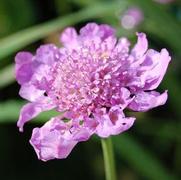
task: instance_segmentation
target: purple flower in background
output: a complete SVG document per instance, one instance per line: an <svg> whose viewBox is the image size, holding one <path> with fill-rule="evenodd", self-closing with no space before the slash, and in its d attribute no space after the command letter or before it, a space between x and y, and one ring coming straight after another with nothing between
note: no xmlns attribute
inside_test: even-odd
<svg viewBox="0 0 181 180"><path fill-rule="evenodd" d="M129 129L135 121L135 117L126 117L123 110L127 109L143 112L155 107L165 104L167 97L167 90L161 94L155 91L159 85L163 78L170 60L171 59L166 49L163 49L159 52L149 48L145 33L137 33L138 39L136 45L130 50L130 42L124 37L117 39L113 28L107 25L98 25L94 23L89 23L80 30L79 35L74 28L67 28L61 35L61 40L63 47L59 48L52 44L44 45L39 48L34 55L28 52L21 52L16 55L16 78L21 87L20 92L20 96L29 101L21 110L19 119L17 125L22 132L24 124L44 111L54 109L60 113L60 115L52 118L40 128L34 128L30 141L36 152L39 159L45 161L56 158L60 159L66 158L77 143L88 140L92 134L96 134L101 137L105 138L111 135L117 135Z"/></svg>
<svg viewBox="0 0 181 180"><path fill-rule="evenodd" d="M142 21L143 21L144 17L143 13L141 9L137 7L130 7L121 17L121 24L123 28L128 29L132 29L139 25Z"/></svg>

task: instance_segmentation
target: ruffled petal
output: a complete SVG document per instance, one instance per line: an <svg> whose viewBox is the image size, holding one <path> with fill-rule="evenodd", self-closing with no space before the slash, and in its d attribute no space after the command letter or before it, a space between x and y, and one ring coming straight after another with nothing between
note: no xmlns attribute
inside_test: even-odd
<svg viewBox="0 0 181 180"><path fill-rule="evenodd" d="M106 38L101 45L102 52L103 51L104 51L108 53L108 51L112 51L114 49L117 39L115 37L111 36L107 38Z"/></svg>
<svg viewBox="0 0 181 180"><path fill-rule="evenodd" d="M66 28L61 35L60 40L66 48L72 49L77 47L78 43L78 37L77 33L75 29L71 27L67 28Z"/></svg>
<svg viewBox="0 0 181 180"><path fill-rule="evenodd" d="M102 40L104 40L109 37L114 35L115 34L115 30L111 27L108 25L99 25L95 23L88 23L87 25L82 28L81 27L80 33L80 37L84 39L85 38L89 39L92 38L94 39L99 38Z"/></svg>
<svg viewBox="0 0 181 180"><path fill-rule="evenodd" d="M33 57L31 53L27 52L21 52L16 55L15 60L16 64L15 69L16 78L19 84L23 84L29 82L33 74L32 60L32 56Z"/></svg>
<svg viewBox="0 0 181 180"><path fill-rule="evenodd" d="M99 29L101 33L102 31L102 35L101 38L104 39L108 38L108 37L116 35L115 34L115 29L110 26L106 24L103 24L99 26Z"/></svg>
<svg viewBox="0 0 181 180"><path fill-rule="evenodd" d="M34 71L34 73L31 80L31 83L36 86L36 88L40 89L41 90L46 90L48 86L49 81L52 80L52 74L51 70L56 66L56 62L58 61L61 56L61 53L59 52L59 48L51 44L47 44L49 45L44 45L37 49L36 55L34 57L34 64L38 64L38 66Z"/></svg>
<svg viewBox="0 0 181 180"><path fill-rule="evenodd" d="M45 125L40 128L35 128L33 131L32 136L30 140L30 142L34 149L39 159L43 160L41 161L46 161L57 158L58 159L63 159L67 157L70 153L78 141L73 140L72 135L67 124L64 123L64 122L57 118L52 118L52 119L45 124Z"/></svg>
<svg viewBox="0 0 181 180"><path fill-rule="evenodd" d="M142 92L136 94L134 100L129 104L129 108L135 111L139 111L144 112L149 110L155 107L165 104L168 97L167 92L166 90L165 92L161 94L155 91L147 92L142 91Z"/></svg>
<svg viewBox="0 0 181 180"><path fill-rule="evenodd" d="M100 137L105 138L109 137L111 135L117 135L129 129L133 124L135 120L135 118L133 117L125 117L125 116L122 110L117 106L115 106L110 109L109 113L106 113L103 109L102 112L97 112L100 113L95 115L95 120L98 121L98 124L96 128L96 135L97 133Z"/></svg>
<svg viewBox="0 0 181 180"><path fill-rule="evenodd" d="M70 121L66 123L61 120L62 117L55 117L57 118L53 118L40 128L35 128L33 131L32 136L30 142L31 144L34 148L39 159L46 161L52 159L56 159L54 158L61 159L66 158L70 153L76 144L81 141L85 141L89 139L89 137L93 134L93 130L90 130L91 126L87 127L87 123L80 125L79 123L77 124L73 123L73 121ZM90 121L89 124L90 126Z"/></svg>
<svg viewBox="0 0 181 180"><path fill-rule="evenodd" d="M83 36L90 36L88 37L93 36L97 36L98 35L99 27L96 23L88 23L87 25L80 29L80 35Z"/></svg>
<svg viewBox="0 0 181 180"><path fill-rule="evenodd" d="M44 98L44 99L37 102L35 102L29 103L23 106L20 112L19 121L18 119L17 126L18 126L20 131L22 132L23 131L23 127L25 123L29 121L33 118L40 114L41 112L50 110L54 108L55 106L56 105L52 105L49 101L50 101L49 98Z"/></svg>
<svg viewBox="0 0 181 180"><path fill-rule="evenodd" d="M131 53L134 57L138 58L142 57L147 50L148 48L148 42L145 34L143 33L137 33L138 38L137 42L131 52Z"/></svg>
<svg viewBox="0 0 181 180"><path fill-rule="evenodd" d="M95 129L97 125L96 121L93 120L95 119L87 118L81 122L80 120L73 124L72 123L71 132L73 136L73 139L80 142L81 141L87 141L90 137L93 133L94 135Z"/></svg>
<svg viewBox="0 0 181 180"><path fill-rule="evenodd" d="M120 38L115 48L118 52L122 52L122 53L127 55L127 54L129 51L130 43L128 39L123 37L124 38Z"/></svg>
<svg viewBox="0 0 181 180"><path fill-rule="evenodd" d="M58 47L52 44L45 44L47 45L42 45L37 49L35 57L34 57L36 62L41 63L39 64L44 64L52 66L50 65L54 64L57 60L58 61L61 55Z"/></svg>
<svg viewBox="0 0 181 180"><path fill-rule="evenodd" d="M38 89L34 86L34 85L26 83L27 84L22 85L20 89L19 94L22 98L29 100L31 102L32 102L36 101L44 96L44 92L46 91Z"/></svg>
<svg viewBox="0 0 181 180"><path fill-rule="evenodd" d="M119 94L115 95L117 94L113 94L111 97L110 101L112 106L119 105L119 106L123 111L132 100L133 98L129 95L131 95L130 91L126 88L122 87L123 88L120 88Z"/></svg>
<svg viewBox="0 0 181 180"><path fill-rule="evenodd" d="M144 66L142 65L141 69L145 69L144 73L141 76L141 77L145 83L144 90L153 90L157 88L161 82L165 74L169 63L171 59L167 50L163 48L159 54L157 51L152 50L148 51L147 58L146 56L147 62L145 59Z"/></svg>
<svg viewBox="0 0 181 180"><path fill-rule="evenodd" d="M132 67L128 72L127 76L126 74L128 80L126 84L128 86L133 90L135 91L146 90L153 90L157 88L161 82L165 74L169 63L171 59L166 49L162 49L160 53L154 50L150 49L149 49L143 57L142 57L137 61L131 65Z"/></svg>

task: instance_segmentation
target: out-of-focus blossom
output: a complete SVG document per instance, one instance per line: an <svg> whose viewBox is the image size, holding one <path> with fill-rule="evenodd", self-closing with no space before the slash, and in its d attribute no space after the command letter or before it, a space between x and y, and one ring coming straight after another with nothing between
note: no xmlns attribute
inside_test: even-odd
<svg viewBox="0 0 181 180"><path fill-rule="evenodd" d="M153 0L156 2L163 4L165 4L173 2L175 0Z"/></svg>
<svg viewBox="0 0 181 180"><path fill-rule="evenodd" d="M141 9L137 7L130 7L121 17L121 24L123 28L128 29L132 29L139 25L144 19L144 17L143 13Z"/></svg>
<svg viewBox="0 0 181 180"><path fill-rule="evenodd" d="M119 134L129 129L135 121L135 117L126 117L124 113L125 108L135 111L145 111L163 104L167 101L167 90L161 94L155 91L164 77L168 65L171 58L165 48L159 52L149 48L145 33L137 33L138 39L136 45L130 50L130 42L124 37L117 40L114 29L107 25L98 25L94 23L89 23L80 30L79 35L74 28L67 28L62 34L60 39L63 44L63 48L59 48L52 44L44 45L40 47L34 56L28 52L19 52L16 56L16 78L21 87L20 92L20 96L29 101L21 110L19 119L17 125L22 132L24 124L44 111L54 109L61 114L56 117L52 117L42 128L34 128L30 142L36 151L38 158L44 161L56 158L60 159L66 158L77 143L88 140L92 134L96 134L103 138Z"/></svg>

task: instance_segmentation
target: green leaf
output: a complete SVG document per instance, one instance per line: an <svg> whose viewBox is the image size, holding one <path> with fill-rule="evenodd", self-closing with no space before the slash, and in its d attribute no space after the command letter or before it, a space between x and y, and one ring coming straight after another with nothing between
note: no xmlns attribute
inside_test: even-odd
<svg viewBox="0 0 181 180"><path fill-rule="evenodd" d="M0 104L0 123L12 122L16 122L18 118L19 114L19 112L24 103L22 102L10 100L10 101L5 102Z"/></svg>
<svg viewBox="0 0 181 180"><path fill-rule="evenodd" d="M143 177L146 179L156 180L160 179L161 180L173 180L177 179L176 177L172 176L169 172L156 157L156 155L152 154L151 153L149 150L144 147L140 143L130 136L123 134L119 135L121 136L115 136L113 137L113 141L117 155L119 155L121 159L123 159Z"/></svg>
<svg viewBox="0 0 181 180"><path fill-rule="evenodd" d="M2 88L10 84L15 81L14 66L12 63L11 65L10 65L6 67L0 71L0 88Z"/></svg>
<svg viewBox="0 0 181 180"><path fill-rule="evenodd" d="M31 1L19 0L14 1L10 0L1 0L0 3L0 28L0 37L16 31L18 30L26 27L33 24L34 20L35 22L34 8ZM17 9L21 9L21 11L19 10Z"/></svg>
<svg viewBox="0 0 181 180"><path fill-rule="evenodd" d="M120 7L118 2L116 3L111 3L105 2L101 4L97 4L90 7L84 9L78 12L73 13L63 17L58 18L54 20L38 25L18 32L14 34L0 40L0 59L4 58L12 53L13 53L19 50L25 46L34 42L46 36L51 33L59 30L67 26L83 21L88 20L91 18L99 18L114 12L118 8Z"/></svg>
<svg viewBox="0 0 181 180"><path fill-rule="evenodd" d="M139 118L140 121L141 119L141 122L137 121L136 128L138 133L139 133L143 135L149 137L147 136L155 137L161 139L166 139L169 141L174 141L178 138L180 141L181 139L180 132L176 123L176 122L170 119L156 118L144 117L143 119Z"/></svg>

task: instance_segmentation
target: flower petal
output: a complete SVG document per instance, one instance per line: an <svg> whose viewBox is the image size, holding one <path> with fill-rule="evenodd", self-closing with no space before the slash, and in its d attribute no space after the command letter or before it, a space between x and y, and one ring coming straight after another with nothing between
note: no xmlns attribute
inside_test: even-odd
<svg viewBox="0 0 181 180"><path fill-rule="evenodd" d="M123 52L123 54L126 53L130 52L129 51L130 43L128 39L123 37L121 38L120 38L116 46L117 51L119 52Z"/></svg>
<svg viewBox="0 0 181 180"><path fill-rule="evenodd" d="M81 28L80 32L80 36L83 38L90 38L88 39L93 38L93 39L100 38L102 40L104 40L109 37L114 35L115 34L115 30L111 27L108 25L104 25L104 24L99 26L98 24L94 23L88 23L87 25L82 28Z"/></svg>
<svg viewBox="0 0 181 180"><path fill-rule="evenodd" d="M35 61L41 64L51 65L57 61L60 57L61 55L59 51L59 48L52 44L45 44L47 45L42 45L37 49L35 57Z"/></svg>
<svg viewBox="0 0 181 180"><path fill-rule="evenodd" d="M137 42L131 52L132 55L137 58L140 57L142 57L147 50L148 48L148 42L145 34L143 33L137 33L138 38Z"/></svg>
<svg viewBox="0 0 181 180"><path fill-rule="evenodd" d="M144 90L153 90L157 88L161 82L165 74L169 63L171 59L167 50L166 49L162 49L160 53L157 52L153 50L150 50L147 55L150 60L150 66L153 67L153 68L145 70L145 71L142 76L145 80L145 85ZM149 66L148 64L147 66Z"/></svg>
<svg viewBox="0 0 181 180"><path fill-rule="evenodd" d="M33 146L39 159L43 160L44 161L50 160L55 158L60 159L66 158L70 153L74 147L77 143L78 142L74 140L73 141L71 132L67 129L69 127L62 121L61 121L57 118L52 118L52 119L45 124L45 125L40 128L35 128L33 131L32 136L30 140L31 145Z"/></svg>
<svg viewBox="0 0 181 180"><path fill-rule="evenodd" d="M139 111L143 112L148 111L148 110L161 105L165 104L168 96L166 90L165 92L161 94L155 91L147 92L142 91L142 92L136 94L134 100L129 104L129 108L135 111Z"/></svg>
<svg viewBox="0 0 181 180"><path fill-rule="evenodd" d="M71 49L76 47L78 44L78 37L77 33L75 29L71 27L67 28L66 28L61 35L60 40L62 42L64 46Z"/></svg>
<svg viewBox="0 0 181 180"><path fill-rule="evenodd" d="M111 36L114 36L115 34L115 29L110 26L106 24L103 24L99 26L99 29L102 33L102 39L105 39Z"/></svg>
<svg viewBox="0 0 181 180"><path fill-rule="evenodd" d="M45 91L43 90L37 89L34 85L26 83L27 84L22 85L20 89L19 94L22 98L29 100L31 102L37 101L39 98L43 97L43 95Z"/></svg>
<svg viewBox="0 0 181 180"><path fill-rule="evenodd" d="M104 112L103 112L102 116L101 114L95 116L95 118L98 122L98 124L96 128L96 134L97 134L101 137L106 138L110 136L111 135L117 135L129 129L133 124L135 120L135 118L133 117L125 117L125 116L122 110L117 106L111 108L108 114Z"/></svg>
<svg viewBox="0 0 181 180"><path fill-rule="evenodd" d="M55 117L57 118L53 118L40 128L35 128L33 131L32 136L30 140L31 145L33 146L39 159L46 161L52 159L56 159L54 158L61 159L66 158L70 153L76 144L81 141L85 141L89 139L89 138L93 133L93 131L89 127L84 124L80 125L81 124L74 124L73 121L66 122L66 123L62 120L60 119L63 117Z"/></svg>
<svg viewBox="0 0 181 180"><path fill-rule="evenodd" d="M23 84L29 81L30 81L31 77L33 73L32 61L32 57L33 57L31 53L27 52L21 52L16 55L15 60L16 64L15 69L16 78L19 84Z"/></svg>
<svg viewBox="0 0 181 180"><path fill-rule="evenodd" d="M29 121L33 118L40 114L41 112L50 110L54 108L56 106L54 105L53 105L49 102L49 98L45 98L41 101L29 103L23 106L20 112L19 121L18 119L17 126L18 126L20 131L22 132L23 131L23 127L25 123Z"/></svg>
<svg viewBox="0 0 181 180"><path fill-rule="evenodd" d="M162 49L160 53L152 49L149 49L146 54L137 61L137 62L132 64L132 68L130 68L128 75L129 82L128 80L127 85L128 86L133 90L135 91L146 90L153 90L157 88L161 82L165 74L169 63L171 59L166 49Z"/></svg>

